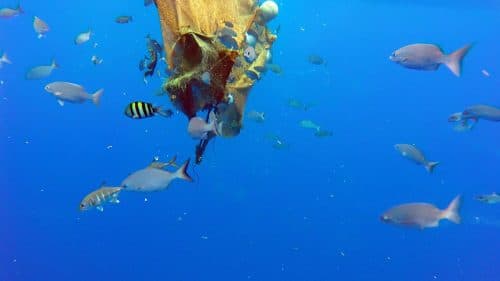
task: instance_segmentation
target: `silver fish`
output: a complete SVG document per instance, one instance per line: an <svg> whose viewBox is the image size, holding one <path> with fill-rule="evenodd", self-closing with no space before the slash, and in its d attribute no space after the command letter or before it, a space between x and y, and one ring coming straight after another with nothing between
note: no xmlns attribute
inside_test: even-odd
<svg viewBox="0 0 500 281"><path fill-rule="evenodd" d="M119 203L118 196L123 187L109 187L101 186L100 188L92 192L84 197L79 206L80 211L84 211L94 207L102 212L103 210L103 204L107 202L117 204Z"/></svg>
<svg viewBox="0 0 500 281"><path fill-rule="evenodd" d="M59 66L55 60L52 60L52 63L49 65L38 66L34 67L27 72L25 76L25 79L30 80L38 79L42 79L47 77L50 76L53 70L59 67Z"/></svg>
<svg viewBox="0 0 500 281"><path fill-rule="evenodd" d="M92 31L90 29L86 32L84 32L77 35L74 40L75 44L80 45L85 43L90 40L91 34L92 36Z"/></svg>
<svg viewBox="0 0 500 281"><path fill-rule="evenodd" d="M424 155L418 148L413 145L409 144L398 144L394 145L394 147L402 156L416 163L416 164L423 165L429 173L432 173L434 168L440 163L438 162L431 162L426 159Z"/></svg>
<svg viewBox="0 0 500 281"><path fill-rule="evenodd" d="M0 68L2 68L3 64L12 64L12 63L5 52L4 52L0 58Z"/></svg>
<svg viewBox="0 0 500 281"><path fill-rule="evenodd" d="M248 119L258 123L263 123L265 120L265 112L260 112L253 110L246 115Z"/></svg>
<svg viewBox="0 0 500 281"><path fill-rule="evenodd" d="M311 129L317 130L316 131L316 132L320 131L320 126L316 124L316 123L311 120L301 120L299 124L302 128Z"/></svg>
<svg viewBox="0 0 500 281"><path fill-rule="evenodd" d="M435 45L418 43L405 46L393 52L389 58L390 60L407 68L411 69L432 71L438 69L441 64L445 65L457 76L461 76L462 60L473 45L469 44L454 52L448 55L445 55L442 49Z"/></svg>
<svg viewBox="0 0 500 281"><path fill-rule="evenodd" d="M188 181L192 181L192 179L187 172L188 167L190 160L188 159L178 170L172 173L164 170L156 166L149 166L143 169L137 171L128 176L122 183L121 185L124 189L132 191L150 192L163 190L169 187L171 182L176 179L182 179Z"/></svg>
<svg viewBox="0 0 500 281"><path fill-rule="evenodd" d="M0 18L9 18L17 16L23 13L24 13L24 11L19 4L16 8L1 8L0 11Z"/></svg>
<svg viewBox="0 0 500 281"><path fill-rule="evenodd" d="M392 208L385 212L380 218L382 222L387 223L410 227L416 227L421 229L425 228L438 227L440 220L445 219L449 220L457 224L461 222L459 211L461 202L460 195L453 199L453 200L445 210L441 210L429 203L415 203L403 204Z"/></svg>
<svg viewBox="0 0 500 281"><path fill-rule="evenodd" d="M209 119L209 123L208 123L203 119L199 117L194 117L190 119L187 130L189 135L194 139L205 139L207 138L209 133L214 133L212 134L218 135L217 127L217 123L215 119L215 115L212 111Z"/></svg>
<svg viewBox="0 0 500 281"><path fill-rule="evenodd" d="M462 113L462 118L469 119L482 119L490 121L500 121L500 108L495 107L487 105L475 105L473 106L467 107Z"/></svg>
<svg viewBox="0 0 500 281"><path fill-rule="evenodd" d="M35 16L34 15L33 27L38 36L39 39L43 38L45 35L50 29L47 23L40 19L39 17Z"/></svg>
<svg viewBox="0 0 500 281"><path fill-rule="evenodd" d="M95 105L99 105L104 89L100 89L91 95L87 93L83 87L77 84L66 82L54 82L45 86L45 90L55 96L61 106L63 106L65 101L73 103L82 103L90 99Z"/></svg>
<svg viewBox="0 0 500 281"><path fill-rule="evenodd" d="M476 196L475 199L481 202L489 204L493 204L500 203L500 194L493 192L492 194L480 195Z"/></svg>

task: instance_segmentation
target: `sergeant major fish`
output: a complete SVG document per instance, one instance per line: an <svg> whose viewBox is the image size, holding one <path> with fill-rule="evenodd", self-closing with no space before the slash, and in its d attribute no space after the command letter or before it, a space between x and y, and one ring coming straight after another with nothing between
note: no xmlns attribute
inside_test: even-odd
<svg viewBox="0 0 500 281"><path fill-rule="evenodd" d="M405 46L393 52L389 58L392 61L403 66L403 67L411 69L431 71L437 70L441 64L445 65L451 70L454 75L461 76L462 60L473 45L469 44L454 52L448 55L445 55L442 49L435 45L418 43Z"/></svg>
<svg viewBox="0 0 500 281"><path fill-rule="evenodd" d="M418 148L413 145L409 144L398 144L394 145L395 149L404 157L416 163L416 164L423 165L429 173L432 173L434 168L440 163L438 162L434 162L428 161L424 155Z"/></svg>
<svg viewBox="0 0 500 281"><path fill-rule="evenodd" d="M88 94L82 86L77 84L66 82L54 82L45 86L45 90L50 93L54 95L61 106L63 106L65 102L78 103L82 103L88 100L92 100L95 105L99 105L104 89L97 90L93 95Z"/></svg>
<svg viewBox="0 0 500 281"><path fill-rule="evenodd" d="M454 223L459 224L461 220L459 213L460 205L460 196L456 196L445 210L441 210L431 204L425 203L415 203L403 204L392 208L385 212L380 218L382 222L387 223L410 227L416 227L421 229L434 227L438 227L440 220L445 219L452 221Z"/></svg>
<svg viewBox="0 0 500 281"><path fill-rule="evenodd" d="M164 110L158 106L154 106L150 103L139 101L135 101L126 106L125 111L125 115L133 119L140 119L145 118L152 117L156 115L160 115L167 118L171 117L173 114L172 110Z"/></svg>
<svg viewBox="0 0 500 281"><path fill-rule="evenodd" d="M109 187L101 186L100 188L92 192L84 197L79 206L80 211L84 211L94 207L102 212L103 210L103 204L108 203L106 202L117 204L119 203L118 196L123 187Z"/></svg>
<svg viewBox="0 0 500 281"><path fill-rule="evenodd" d="M34 67L27 72L25 76L25 79L30 80L38 79L42 79L47 77L51 75L52 71L57 68L59 68L59 66L55 60L52 60L52 62L50 65L46 65L38 66Z"/></svg>
<svg viewBox="0 0 500 281"><path fill-rule="evenodd" d="M154 166L149 166L143 169L137 171L131 174L126 178L123 181L121 185L124 189L132 191L149 192L159 191L168 188L171 182L176 179L182 179L188 181L192 181L192 179L187 172L188 167L190 160L188 159L178 170L172 173L159 168Z"/></svg>

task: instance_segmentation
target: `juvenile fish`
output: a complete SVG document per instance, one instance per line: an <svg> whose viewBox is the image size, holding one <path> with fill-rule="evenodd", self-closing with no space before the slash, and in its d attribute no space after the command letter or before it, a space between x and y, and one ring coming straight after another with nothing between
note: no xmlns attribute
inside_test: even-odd
<svg viewBox="0 0 500 281"><path fill-rule="evenodd" d="M157 167L153 167L149 166L143 169L137 171L128 176L122 183L121 185L124 189L132 191L149 192L159 191L168 188L171 182L176 179L182 179L188 181L192 181L192 179L187 172L188 167L190 160L188 159L178 170L172 173L164 170Z"/></svg>
<svg viewBox="0 0 500 281"><path fill-rule="evenodd" d="M65 102L77 103L81 103L91 100L95 105L99 105L104 89L97 90L93 95L88 94L82 86L77 84L66 82L54 82L45 86L45 90L53 95L57 100L60 105L63 106Z"/></svg>
<svg viewBox="0 0 500 281"><path fill-rule="evenodd" d="M317 131L315 132L319 132L320 130L320 126L313 122L314 121L308 120L301 120L299 124L302 128L313 129Z"/></svg>
<svg viewBox="0 0 500 281"><path fill-rule="evenodd" d="M0 58L0 68L2 68L3 64L12 64L12 63L5 52L4 52Z"/></svg>
<svg viewBox="0 0 500 281"><path fill-rule="evenodd" d="M80 45L85 43L89 41L92 33L92 32L90 29L86 32L84 32L77 35L74 41L76 45Z"/></svg>
<svg viewBox="0 0 500 281"><path fill-rule="evenodd" d="M213 133L214 135L218 135L217 124L216 120L215 115L212 111L210 114L209 123L208 123L203 119L197 116L190 119L187 130L189 135L194 139L205 139L207 138L209 133Z"/></svg>
<svg viewBox="0 0 500 281"><path fill-rule="evenodd" d="M102 64L103 60L104 59L97 57L99 56L94 55L91 57L91 61L94 65L98 65Z"/></svg>
<svg viewBox="0 0 500 281"><path fill-rule="evenodd" d="M39 17L35 16L34 15L33 27L35 31L38 35L38 39L45 37L45 35L50 29L47 23L40 19Z"/></svg>
<svg viewBox="0 0 500 281"><path fill-rule="evenodd" d="M110 203L117 204L119 203L118 196L123 187L104 187L104 186L86 195L79 205L80 211L85 211L93 207L97 209L102 212L104 210L102 206L106 203Z"/></svg>
<svg viewBox="0 0 500 281"><path fill-rule="evenodd" d="M17 16L23 13L24 13L24 11L19 4L18 4L16 8L8 8L8 7L0 9L0 18L9 18Z"/></svg>
<svg viewBox="0 0 500 281"><path fill-rule="evenodd" d="M263 123L265 120L265 112L260 112L253 110L247 114L247 118L255 122L259 123Z"/></svg>
<svg viewBox="0 0 500 281"><path fill-rule="evenodd" d="M459 76L461 75L462 65L462 60L473 45L469 44L454 52L448 55L445 55L442 49L435 45L418 43L405 46L395 51L390 55L389 59L394 62L406 68L420 70L433 71L438 69L441 64L446 65L451 70L454 75Z"/></svg>
<svg viewBox="0 0 500 281"><path fill-rule="evenodd" d="M409 144L398 144L394 145L395 149L404 157L416 163L416 164L423 165L429 173L432 173L434 168L440 163L438 162L434 162L428 161L422 152L417 148L413 145Z"/></svg>
<svg viewBox="0 0 500 281"><path fill-rule="evenodd" d="M53 70L59 67L59 66L55 60L52 60L52 63L49 65L38 66L34 67L27 72L25 76L25 79L29 80L42 79L47 77L50 76Z"/></svg>
<svg viewBox="0 0 500 281"><path fill-rule="evenodd" d="M441 210L429 203L415 203L403 204L392 208L385 212L380 218L382 222L386 223L399 225L409 227L416 227L421 229L434 227L438 227L440 220L445 219L457 224L461 222L459 212L461 201L460 196L456 196L445 210Z"/></svg>
<svg viewBox="0 0 500 281"><path fill-rule="evenodd" d="M500 203L500 195L494 192L491 194L483 195L479 195L475 197L475 199L481 202L489 204L495 204Z"/></svg>
<svg viewBox="0 0 500 281"><path fill-rule="evenodd" d="M129 104L125 109L125 116L135 119L141 119L151 117L158 115L168 118L173 115L173 111L169 109L165 110L158 106L154 106L150 103L140 101L136 101Z"/></svg>
<svg viewBox="0 0 500 281"><path fill-rule="evenodd" d="M316 55L309 55L308 58L309 63L316 65L320 65L325 64L325 60L320 56Z"/></svg>
<svg viewBox="0 0 500 281"><path fill-rule="evenodd" d="M133 21L133 17L131 16L119 16L115 18L115 22L120 24L124 24L129 23Z"/></svg>

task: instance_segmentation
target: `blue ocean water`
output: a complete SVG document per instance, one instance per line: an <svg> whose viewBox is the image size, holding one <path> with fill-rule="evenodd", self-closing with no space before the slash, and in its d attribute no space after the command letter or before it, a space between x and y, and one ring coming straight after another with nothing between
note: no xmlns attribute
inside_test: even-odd
<svg viewBox="0 0 500 281"><path fill-rule="evenodd" d="M247 107L267 113L263 125L247 120L240 136L230 139L217 138L209 144L202 164L189 168L195 183L175 181L168 190L150 194L121 192L119 205L106 205L104 211L79 212L78 202L103 181L112 186L120 183L128 174L147 165L157 154L163 161L176 154L180 161L193 157L195 142L186 133L187 120L180 112L171 119L153 118L135 121L122 115L125 105L134 100L145 100L170 107L167 97L154 96L162 81L156 76L146 86L136 65L145 53L145 35L162 38L156 8L143 6L142 1L41 1L21 1L25 13L16 18L0 19L0 49L6 52L13 63L0 68L0 147L1 151L0 258L0 281L23 280L375 280L387 281L460 280L500 281L500 208L475 201L474 195L499 191L499 166L500 160L498 123L481 121L471 132L457 133L447 121L448 115L472 104L482 103L500 106L500 38L500 4L496 1L394 1L356 0L280 1L280 16L270 24L273 29L281 25L279 38L273 47L273 61L284 69L280 76L270 72L253 88ZM463 75L457 79L445 66L434 72L422 72L402 68L387 59L394 49L416 42L436 43L449 53L472 41L475 45L465 59ZM380 222L379 215L393 205L409 202L430 202L443 209L458 194L463 194L462 225L443 222L439 228L420 230L397 227ZM62 107L43 89L47 83L61 80L82 84L90 92L105 88L101 106L68 104ZM432 174L402 158L392 146L397 143L416 143L431 160L442 162ZM47 80L25 81L24 74L32 66L48 64L54 57L60 65ZM316 138L310 130L299 127L300 120L310 119L334 133L330 138ZM35 14L47 22L51 29L46 38L37 39L31 24ZM74 36L91 28L94 33L89 43L78 46L73 43ZM277 134L290 145L281 151L273 148L267 134ZM286 106L290 97L313 105L307 112ZM135 18L131 24L117 25L113 18L124 13ZM327 65L311 65L306 59L311 54L323 56ZM92 54L103 58L103 63L95 67L90 61ZM17 1L3 0L0 7L15 6ZM482 69L489 71L490 78L481 73Z"/></svg>

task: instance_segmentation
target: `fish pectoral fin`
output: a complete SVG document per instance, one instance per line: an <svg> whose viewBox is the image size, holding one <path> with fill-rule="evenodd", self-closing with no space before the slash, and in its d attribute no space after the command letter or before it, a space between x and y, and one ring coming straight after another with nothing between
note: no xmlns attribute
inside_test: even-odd
<svg viewBox="0 0 500 281"><path fill-rule="evenodd" d="M64 106L64 101L60 100L57 100L60 106Z"/></svg>
<svg viewBox="0 0 500 281"><path fill-rule="evenodd" d="M98 206L95 208L101 212L105 211L103 210L105 209L101 206Z"/></svg>
<svg viewBox="0 0 500 281"><path fill-rule="evenodd" d="M60 92L54 92L54 95L56 96L60 96L63 94Z"/></svg>

